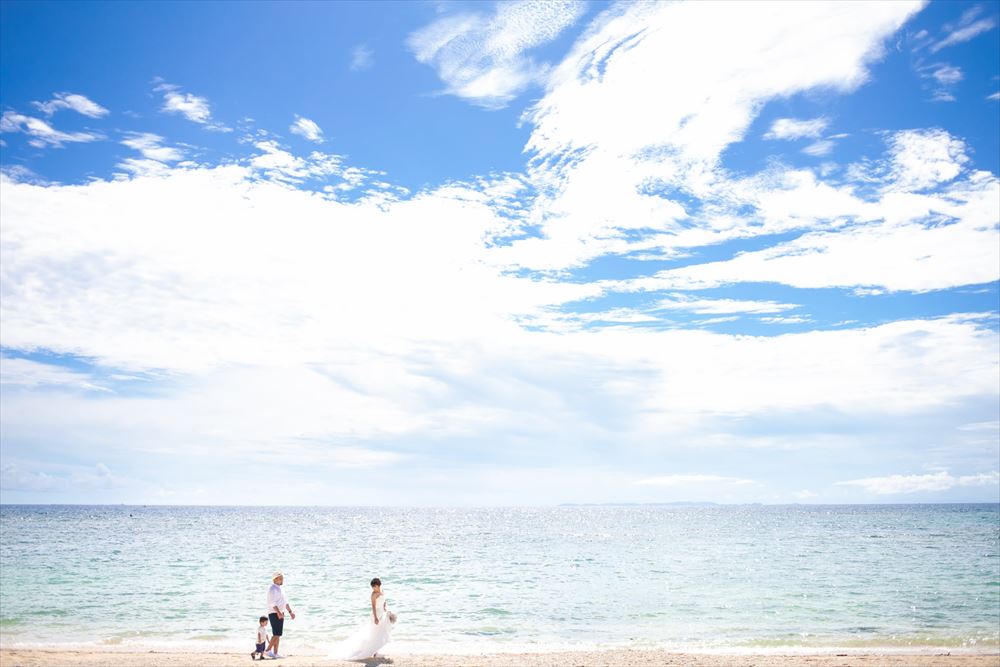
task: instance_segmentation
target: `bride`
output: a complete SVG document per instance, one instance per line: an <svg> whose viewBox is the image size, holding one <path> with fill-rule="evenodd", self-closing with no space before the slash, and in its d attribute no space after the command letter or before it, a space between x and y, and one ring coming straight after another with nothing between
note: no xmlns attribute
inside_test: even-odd
<svg viewBox="0 0 1000 667"><path fill-rule="evenodd" d="M381 592L381 582L379 578L373 578L370 583L372 588L371 599L371 616L353 635L342 642L337 648L333 657L344 660L359 660L375 657L377 651L383 647L389 640L390 632L396 621L396 615L388 609L385 595Z"/></svg>

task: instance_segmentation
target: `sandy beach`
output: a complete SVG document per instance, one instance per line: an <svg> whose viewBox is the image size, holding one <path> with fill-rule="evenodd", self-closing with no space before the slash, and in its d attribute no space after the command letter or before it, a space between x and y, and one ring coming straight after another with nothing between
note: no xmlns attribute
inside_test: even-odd
<svg viewBox="0 0 1000 667"><path fill-rule="evenodd" d="M354 662L332 660L319 656L292 655L276 663L289 667L346 667L390 665L397 667L691 667L785 667L800 666L823 667L885 666L910 667L1000 667L1000 654L805 654L761 654L743 655L674 653L654 650L622 650L543 653L461 655L395 655ZM105 666L154 667L245 666L252 663L246 653L219 653L143 652L42 649L2 649L0 653L0 664L4 667L92 667Z"/></svg>

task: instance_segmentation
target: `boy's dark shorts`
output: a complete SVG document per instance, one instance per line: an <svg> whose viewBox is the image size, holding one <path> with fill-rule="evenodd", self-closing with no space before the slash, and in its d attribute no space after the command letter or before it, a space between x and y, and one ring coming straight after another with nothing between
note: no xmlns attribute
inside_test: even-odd
<svg viewBox="0 0 1000 667"><path fill-rule="evenodd" d="M279 618L276 613L270 613L268 616L272 632L272 636L281 637L283 628L283 618Z"/></svg>
<svg viewBox="0 0 1000 667"><path fill-rule="evenodd" d="M257 643L255 652L259 653L263 653L265 649L265 643Z"/></svg>

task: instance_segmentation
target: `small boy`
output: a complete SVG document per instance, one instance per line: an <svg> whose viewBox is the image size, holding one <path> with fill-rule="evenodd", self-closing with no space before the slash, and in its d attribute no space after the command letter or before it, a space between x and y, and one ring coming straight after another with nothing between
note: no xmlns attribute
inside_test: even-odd
<svg viewBox="0 0 1000 667"><path fill-rule="evenodd" d="M259 618L259 626L257 630L255 649L251 654L251 659L265 659L264 651L269 640L268 625L268 619L265 615Z"/></svg>

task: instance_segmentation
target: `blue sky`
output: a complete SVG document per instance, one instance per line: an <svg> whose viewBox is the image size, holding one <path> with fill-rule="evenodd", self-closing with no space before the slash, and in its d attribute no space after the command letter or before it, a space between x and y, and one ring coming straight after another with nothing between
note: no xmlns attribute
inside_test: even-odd
<svg viewBox="0 0 1000 667"><path fill-rule="evenodd" d="M714 3L6 3L0 5L0 201L3 502L484 505L577 502L923 502L1000 500L1000 66L1000 16L995 3L733 3L722 13Z"/></svg>

